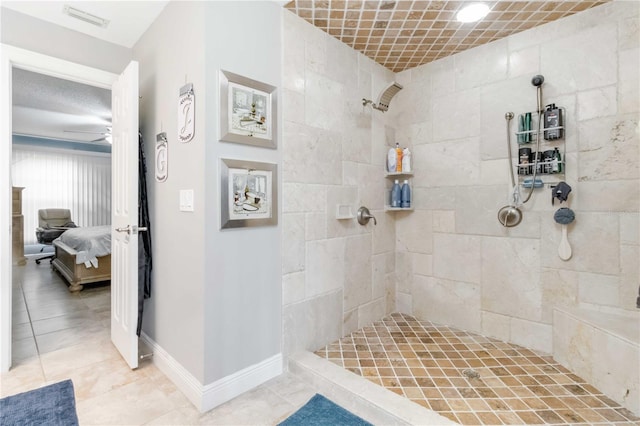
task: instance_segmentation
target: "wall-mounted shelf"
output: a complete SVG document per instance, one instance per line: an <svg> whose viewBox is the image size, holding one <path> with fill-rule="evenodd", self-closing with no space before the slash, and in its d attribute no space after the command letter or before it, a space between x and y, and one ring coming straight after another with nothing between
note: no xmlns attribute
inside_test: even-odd
<svg viewBox="0 0 640 426"><path fill-rule="evenodd" d="M405 208L399 207L393 207L386 205L385 204L384 210L388 212L403 211L412 211L415 209L412 207Z"/></svg>
<svg viewBox="0 0 640 426"><path fill-rule="evenodd" d="M386 177L390 178L395 177L401 177L405 176L409 177L410 175L411 177L413 176L413 172L386 172Z"/></svg>

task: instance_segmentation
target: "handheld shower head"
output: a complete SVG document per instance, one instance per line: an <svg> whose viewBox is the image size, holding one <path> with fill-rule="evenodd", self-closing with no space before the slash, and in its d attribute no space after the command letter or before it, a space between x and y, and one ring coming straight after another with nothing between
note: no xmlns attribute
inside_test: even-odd
<svg viewBox="0 0 640 426"><path fill-rule="evenodd" d="M541 75L537 75L533 77L531 81L532 85L538 87L542 85L544 81L544 77Z"/></svg>
<svg viewBox="0 0 640 426"><path fill-rule="evenodd" d="M537 102L538 114L542 114L543 110L542 105L542 85L544 81L544 77L541 75L537 75L532 78L531 84L532 83L537 89Z"/></svg>

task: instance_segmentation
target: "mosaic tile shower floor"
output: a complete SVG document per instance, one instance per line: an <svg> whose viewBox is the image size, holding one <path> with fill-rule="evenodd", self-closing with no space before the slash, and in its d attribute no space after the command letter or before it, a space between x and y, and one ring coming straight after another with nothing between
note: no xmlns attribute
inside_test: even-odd
<svg viewBox="0 0 640 426"><path fill-rule="evenodd" d="M427 321L419 321L409 315L393 314L367 327L363 328L316 352L320 356L344 368L461 424L471 425L532 424L588 424L619 425L640 424L640 419L598 390L556 362L549 356L544 356L526 348Z"/></svg>

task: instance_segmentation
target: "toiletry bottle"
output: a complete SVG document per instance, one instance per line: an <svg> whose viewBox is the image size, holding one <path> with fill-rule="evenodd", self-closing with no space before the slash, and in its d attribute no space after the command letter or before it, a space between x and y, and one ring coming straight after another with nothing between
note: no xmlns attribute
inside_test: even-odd
<svg viewBox="0 0 640 426"><path fill-rule="evenodd" d="M399 180L396 179L394 182L391 193L391 207L401 207L401 188L399 184Z"/></svg>
<svg viewBox="0 0 640 426"><path fill-rule="evenodd" d="M390 148L388 152L387 161L387 171L391 173L392 173L396 172L397 160L397 153L395 149L394 148Z"/></svg>
<svg viewBox="0 0 640 426"><path fill-rule="evenodd" d="M532 132L531 134L532 126L532 117L530 112L526 112L528 113L525 113L525 129L528 133L525 134L525 142L530 143L528 142L532 142Z"/></svg>
<svg viewBox="0 0 640 426"><path fill-rule="evenodd" d="M525 115L521 114L518 117L518 129L517 140L518 144L523 144L525 141L524 134L520 133L525 130L525 125L524 116Z"/></svg>
<svg viewBox="0 0 640 426"><path fill-rule="evenodd" d="M526 147L519 149L519 163L518 174L525 175L530 174L530 164L532 152L531 148Z"/></svg>
<svg viewBox="0 0 640 426"><path fill-rule="evenodd" d="M562 173L562 160L561 155L557 146L554 150L553 156L552 167L552 172L555 173Z"/></svg>
<svg viewBox="0 0 640 426"><path fill-rule="evenodd" d="M554 140L559 139L563 137L563 129L559 129L556 127L561 127L563 124L562 110L559 108L557 108L555 104L546 105L546 109L544 113L544 140ZM547 130L550 128L555 128L557 129Z"/></svg>
<svg viewBox="0 0 640 426"><path fill-rule="evenodd" d="M402 172L402 158L403 152L399 145L399 143L396 143L396 151L397 159L396 168L396 172Z"/></svg>
<svg viewBox="0 0 640 426"><path fill-rule="evenodd" d="M410 172L411 170L411 153L409 149L408 148L404 148L403 152L402 161L402 171L406 173Z"/></svg>
<svg viewBox="0 0 640 426"><path fill-rule="evenodd" d="M538 174L542 174L543 172L543 165L541 164L543 161L543 153L541 152L536 152L532 154L534 155L533 160L536 167L535 170L537 175Z"/></svg>
<svg viewBox="0 0 640 426"><path fill-rule="evenodd" d="M401 189L401 207L403 208L407 208L411 207L411 191L409 183L409 181L405 179Z"/></svg>

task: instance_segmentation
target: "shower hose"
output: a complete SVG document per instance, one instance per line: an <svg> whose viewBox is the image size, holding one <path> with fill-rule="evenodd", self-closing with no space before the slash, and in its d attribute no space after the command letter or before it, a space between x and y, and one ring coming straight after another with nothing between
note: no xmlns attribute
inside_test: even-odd
<svg viewBox="0 0 640 426"><path fill-rule="evenodd" d="M534 155L533 176L527 197L524 201L520 201L520 195L518 186L516 185L515 178L513 171L513 162L511 148L510 121L513 117L513 113L508 113L506 122L507 132L507 138L509 161L509 168L513 191L511 197L512 197L511 204L516 207L525 203L528 202L532 195L534 188L535 180L537 176L539 157L538 152L540 152L540 141L542 117L543 111L539 107L538 114L538 119L536 137L537 144L536 147L536 154Z"/></svg>

